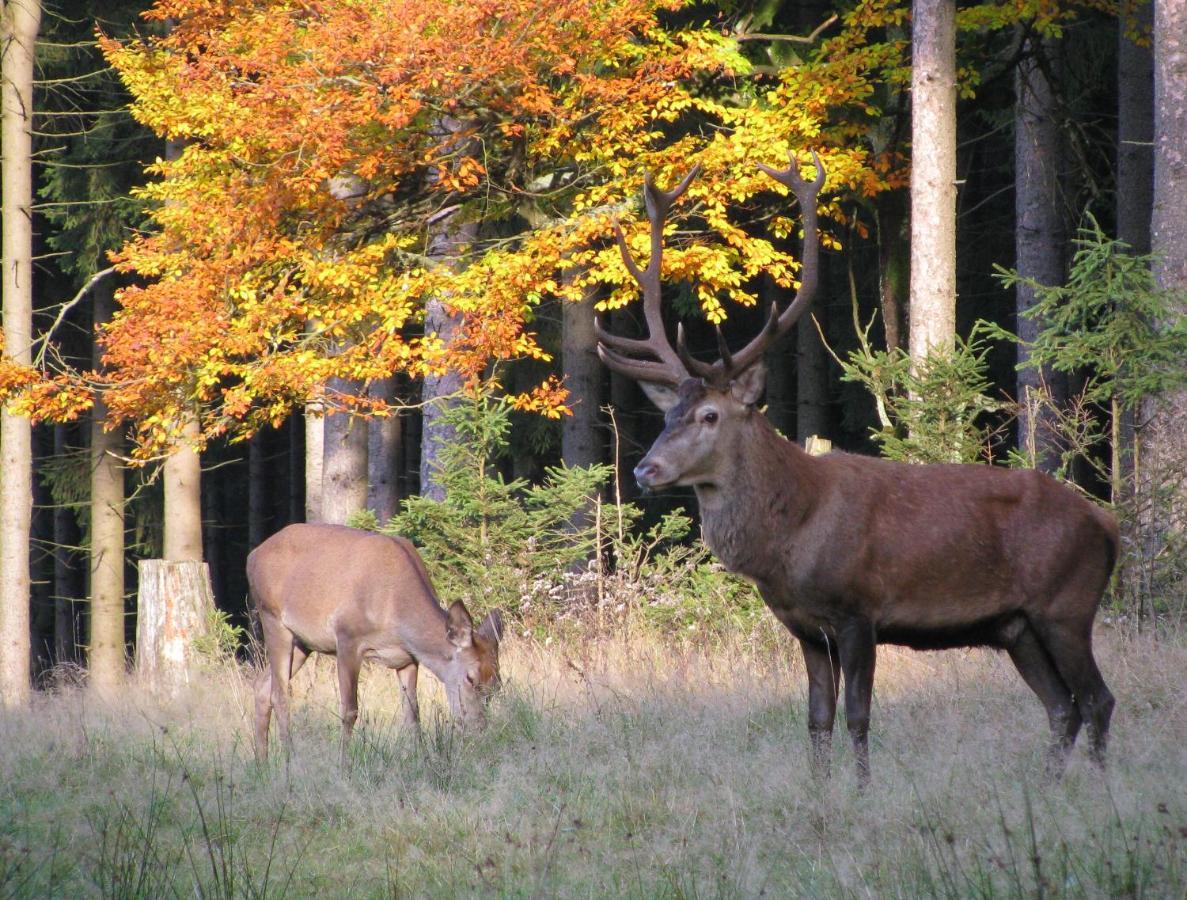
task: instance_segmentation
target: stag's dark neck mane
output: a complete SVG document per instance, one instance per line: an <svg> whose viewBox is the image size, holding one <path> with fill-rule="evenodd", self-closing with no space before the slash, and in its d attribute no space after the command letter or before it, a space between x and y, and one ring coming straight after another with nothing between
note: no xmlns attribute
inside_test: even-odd
<svg viewBox="0 0 1187 900"><path fill-rule="evenodd" d="M696 485L705 541L716 556L731 571L761 580L778 567L799 526L809 517L822 491L824 475L820 464L797 445L780 436L763 415L751 412L748 427L738 429L737 443L730 455L734 470L719 482Z"/></svg>

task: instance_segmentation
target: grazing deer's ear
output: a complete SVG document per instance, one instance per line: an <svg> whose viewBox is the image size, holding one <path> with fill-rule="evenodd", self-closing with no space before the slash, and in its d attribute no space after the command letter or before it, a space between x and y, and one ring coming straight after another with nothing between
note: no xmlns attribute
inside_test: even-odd
<svg viewBox="0 0 1187 900"><path fill-rule="evenodd" d="M678 392L667 385L655 382L639 381L639 385L647 396L661 411L666 412L678 403Z"/></svg>
<svg viewBox="0 0 1187 900"><path fill-rule="evenodd" d="M446 638L457 647L463 649L471 646L473 637L473 621L463 602L459 600L453 603L448 610L446 626Z"/></svg>
<svg viewBox="0 0 1187 900"><path fill-rule="evenodd" d="M494 609L486 616L478 630L478 634L487 641L500 642L504 633L504 627L503 616L500 610Z"/></svg>
<svg viewBox="0 0 1187 900"><path fill-rule="evenodd" d="M761 396L765 385L765 365L760 361L747 368L730 382L730 392L735 399L747 406L755 405Z"/></svg>

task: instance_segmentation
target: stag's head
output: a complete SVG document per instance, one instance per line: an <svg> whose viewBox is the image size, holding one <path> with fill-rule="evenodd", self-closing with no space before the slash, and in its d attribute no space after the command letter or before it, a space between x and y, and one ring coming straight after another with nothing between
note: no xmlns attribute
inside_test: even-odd
<svg viewBox="0 0 1187 900"><path fill-rule="evenodd" d="M481 723L485 716L485 708L501 684L499 668L499 645L503 630L502 616L497 610L490 613L476 629L470 614L462 601L458 600L451 605L447 613L446 636L453 649L445 683L453 712L465 721Z"/></svg>
<svg viewBox="0 0 1187 900"><path fill-rule="evenodd" d="M687 350L682 326L678 330L675 349L667 340L663 326L661 304L663 230L667 213L700 170L695 166L674 189L665 192L655 186L649 174L645 179L644 199L651 230L651 255L646 268L639 268L620 229L615 233L625 266L641 287L648 336L641 340L613 335L596 323L599 356L610 369L636 379L652 401L666 413L665 429L635 470L637 482L646 489L677 485L713 485L726 476L741 448L739 424L758 414L756 406L765 385L764 352L790 329L812 303L818 281L819 247L816 201L826 175L822 164L814 152L816 177L811 183L800 177L794 157L786 170L760 169L793 192L801 208L804 237L800 288L792 302L781 312L773 305L763 330L738 352L731 352L719 329L717 334L719 359L711 364L694 359Z"/></svg>

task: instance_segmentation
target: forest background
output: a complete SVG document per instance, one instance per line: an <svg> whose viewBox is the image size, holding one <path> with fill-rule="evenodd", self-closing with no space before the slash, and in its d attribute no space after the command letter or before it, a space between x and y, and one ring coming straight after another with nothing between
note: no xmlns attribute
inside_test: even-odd
<svg viewBox="0 0 1187 900"><path fill-rule="evenodd" d="M1183 611L1183 177L1180 48L1152 16L1182 16L1182 7L1039 2L915 9L915 33L943 34L954 12L955 84L933 109L912 104L912 9L897 2L562 4L542 18L533 3L5 3L6 66L29 35L20 11L39 10L27 103L5 103L5 120L30 136L29 155L5 132L5 165L31 173L34 198L28 211L6 185L5 241L30 222L30 280L6 249L4 392L5 698L20 704L29 670L37 684L81 663L93 685L120 683L135 634L136 560L206 560L218 608L234 626L246 625L245 554L288 521L351 521L409 531L423 546L446 590L462 591L479 606L509 606L530 627L606 613L608 578L685 558L690 580L656 598L635 584L611 608L662 607L664 620L727 622L745 588L729 583L703 558L687 561L696 524L673 513L688 501L677 495L637 501L629 474L661 421L631 381L608 373L595 357L596 307L620 334L640 327L613 235L617 223L641 256L647 239L639 200L644 172L673 184L694 162L703 166L678 214L665 257L671 319L685 321L694 354L715 347L714 324L736 345L794 288L798 271L797 211L756 169L818 151L827 168L822 298L796 335L768 358L767 414L786 435L915 460L990 461L1043 467L1113 505L1126 525L1126 558L1111 611L1134 622L1177 621ZM918 120L954 118L953 230L935 251L911 231L912 114ZM704 583L721 577L726 610L704 606ZM952 278L909 277L926 253ZM31 290L32 315L24 332L17 293ZM31 500L26 542L13 517ZM31 456L23 462L17 432L29 429Z"/></svg>
<svg viewBox="0 0 1187 900"><path fill-rule="evenodd" d="M368 895L793 896L1174 896L1187 876L1187 700L1182 620L1187 602L1187 2L657 0L410 2L403 0L3 0L3 337L0 385L0 897ZM833 779L809 777L804 661L752 588L723 572L698 539L690 493L638 496L630 472L663 424L634 381L607 372L595 355L594 311L615 334L642 334L635 284L615 245L616 225L640 263L649 253L641 189L647 172L664 188L701 166L669 220L664 258L665 328L684 324L694 356L713 358L716 324L737 348L794 292L800 272L800 210L757 169L795 159L807 176L814 151L824 163L822 284L811 316L767 356L766 414L788 437L901 459L1041 467L1117 513L1124 555L1095 629L1096 656L1118 702L1105 772L1076 752L1061 783L1044 778L1042 710L1002 653L879 650L871 786L858 791L847 741L836 741ZM250 746L255 664L243 564L249 549L295 521L329 521L397 531L417 541L443 599L506 612L502 689L483 732L450 727L440 686L422 679L422 728L406 729L390 672L364 672L359 728L342 768L334 666L314 659L294 683L294 752L256 764ZM190 594L209 603L184 683L153 684L138 631L164 595L148 571L197 572Z"/></svg>

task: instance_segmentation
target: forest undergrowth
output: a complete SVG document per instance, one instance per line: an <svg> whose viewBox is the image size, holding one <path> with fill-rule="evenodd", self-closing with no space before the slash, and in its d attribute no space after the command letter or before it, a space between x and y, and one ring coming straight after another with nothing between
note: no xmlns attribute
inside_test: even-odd
<svg viewBox="0 0 1187 900"><path fill-rule="evenodd" d="M1062 783L1044 778L1045 716L1004 655L984 650L924 654L884 647L878 661L872 740L873 786L858 793L842 720L838 722L831 781L815 783L808 773L805 676L799 652L771 619L750 630L694 644L651 627L581 639L508 636L503 653L504 688L483 731L463 731L448 724L442 692L430 676L421 680L423 726L419 734L401 725L396 677L378 666L365 670L350 772L339 768L337 703L332 659L315 659L294 682L294 752L259 766L251 759L251 668L231 661L210 666L175 702L164 704L134 688L107 705L70 686L38 697L32 709L0 717L0 897L535 896L1180 897L1187 875L1187 634L1153 637L1102 626L1097 636L1101 666L1118 700L1108 770L1102 776L1077 748Z"/></svg>

